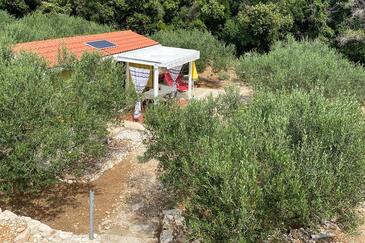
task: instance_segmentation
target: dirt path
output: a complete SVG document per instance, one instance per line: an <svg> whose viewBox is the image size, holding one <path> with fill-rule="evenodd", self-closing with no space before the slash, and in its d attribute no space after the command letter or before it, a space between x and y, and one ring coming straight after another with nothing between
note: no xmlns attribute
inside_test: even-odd
<svg viewBox="0 0 365 243"><path fill-rule="evenodd" d="M359 226L353 234L348 234L344 237L346 242L353 243L365 243L365 222L363 222L363 224ZM365 221L365 203L363 203L360 208L359 211L360 215L361 215L363 220Z"/></svg>
<svg viewBox="0 0 365 243"><path fill-rule="evenodd" d="M10 209L15 213L37 219L55 229L80 234L88 233L89 189L95 190L95 232L109 234L111 238L105 242L122 242L120 236L124 237L124 242L157 242L156 233L158 229L159 214L163 206L161 187L157 179L157 161L149 161L145 163L140 163L137 157L143 155L145 148L142 142L144 132L135 128L115 127L111 132L112 155L105 164L115 164L112 168L106 171L92 183L84 184L72 184L62 183L44 191L39 196L31 198L27 197L8 202L0 202L2 210Z"/></svg>
<svg viewBox="0 0 365 243"><path fill-rule="evenodd" d="M118 241L118 237L123 236L126 241L137 242L157 242L156 234L157 234L159 222L159 214L162 210L163 204L161 188L157 178L158 161L149 161L145 163L140 163L138 157L144 154L145 148L142 144L142 131L117 128L114 132L113 139L124 141L131 136L138 141L138 146L128 153L127 157L111 169L107 171L98 179L89 185L95 190L95 218L96 232L106 234L110 237L105 241ZM81 234L88 233L88 193L82 193L76 197L77 207L66 207L63 213L51 220L44 222L52 227Z"/></svg>
<svg viewBox="0 0 365 243"><path fill-rule="evenodd" d="M95 194L95 225L101 224L102 220L110 213L113 207L113 204L119 200L119 196L125 190L131 168L131 161L128 156L125 160L108 171L103 174L98 180L88 185L88 186L94 190ZM52 219L41 221L53 228L78 234L84 234L88 232L88 218L89 214L88 210L89 206L89 197L88 192L87 190L75 196L73 205L65 204L62 208L62 212Z"/></svg>

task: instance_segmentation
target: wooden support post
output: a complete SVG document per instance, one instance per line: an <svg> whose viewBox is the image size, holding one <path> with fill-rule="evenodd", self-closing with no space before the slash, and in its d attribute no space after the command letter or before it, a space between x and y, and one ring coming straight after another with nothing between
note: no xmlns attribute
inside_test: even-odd
<svg viewBox="0 0 365 243"><path fill-rule="evenodd" d="M192 65L193 67L193 62L189 62L189 73L188 88L188 99L191 99L192 97L192 88L193 84L192 75L193 69Z"/></svg>

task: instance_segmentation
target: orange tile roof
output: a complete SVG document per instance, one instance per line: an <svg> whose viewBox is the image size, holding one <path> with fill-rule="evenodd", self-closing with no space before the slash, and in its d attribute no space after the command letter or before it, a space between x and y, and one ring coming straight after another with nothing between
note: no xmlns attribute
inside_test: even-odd
<svg viewBox="0 0 365 243"><path fill-rule="evenodd" d="M98 34L70 37L29 42L15 44L11 49L16 53L24 51L35 53L43 57L48 61L50 66L53 66L57 63L59 52L62 48L66 48L69 52L73 54L78 58L80 58L84 52L88 52L99 51L102 56L107 56L142 48L158 44L158 42L129 30L125 31L121 31ZM86 44L86 42L95 41L99 40L105 40L111 42L117 46L113 47L101 49L94 48Z"/></svg>

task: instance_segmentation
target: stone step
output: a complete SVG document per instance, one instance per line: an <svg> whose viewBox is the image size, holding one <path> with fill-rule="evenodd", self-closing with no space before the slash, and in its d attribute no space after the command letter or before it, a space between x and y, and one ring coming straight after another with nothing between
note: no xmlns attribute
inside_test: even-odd
<svg viewBox="0 0 365 243"><path fill-rule="evenodd" d="M133 236L124 236L109 234L105 234L107 235L101 235L101 243L156 243L158 242L157 239L151 238L141 238Z"/></svg>

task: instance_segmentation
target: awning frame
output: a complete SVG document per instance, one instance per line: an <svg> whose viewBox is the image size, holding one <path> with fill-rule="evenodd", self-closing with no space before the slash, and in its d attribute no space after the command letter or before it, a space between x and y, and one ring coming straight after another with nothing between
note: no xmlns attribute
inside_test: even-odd
<svg viewBox="0 0 365 243"><path fill-rule="evenodd" d="M125 62L126 64L127 82L129 82L129 63L143 64L153 66L154 81L153 82L154 97L157 102L158 94L159 68L170 68L189 63L188 99L192 99L192 89L193 85L192 74L192 63L200 58L200 52L196 50L179 48L170 47L166 47L159 44L152 46L143 48L135 50L112 55L113 59L119 62Z"/></svg>

